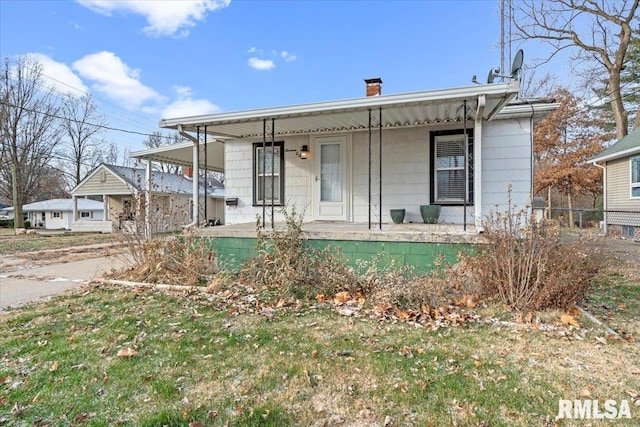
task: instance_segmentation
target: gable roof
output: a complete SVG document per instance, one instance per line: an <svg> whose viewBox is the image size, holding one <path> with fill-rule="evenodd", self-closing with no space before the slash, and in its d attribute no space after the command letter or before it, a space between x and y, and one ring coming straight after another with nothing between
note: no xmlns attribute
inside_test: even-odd
<svg viewBox="0 0 640 427"><path fill-rule="evenodd" d="M491 120L512 100L518 95L520 85L518 81L400 94L374 96L343 100L233 112L178 118L168 118L160 120L160 127L193 132L204 131L203 127L208 126L207 133L221 138L242 139L262 137L265 125L271 127L271 120L274 120L274 129L268 131L278 137L290 135L330 132L363 130L369 127L370 111L376 122L381 111L383 128L398 128L437 123L460 122L464 120L464 104L467 103L467 119L475 118L479 97L484 99L483 119Z"/></svg>
<svg viewBox="0 0 640 427"><path fill-rule="evenodd" d="M598 155L590 160L589 163L593 163L613 160L624 157L636 154L640 154L640 128L633 131L602 152Z"/></svg>
<svg viewBox="0 0 640 427"><path fill-rule="evenodd" d="M50 211L73 212L73 199L49 199L51 200L46 200L23 205L23 212L46 212ZM103 202L92 200L93 199L77 198L78 206L78 211L102 211L104 207ZM13 211L13 207L5 209L8 211Z"/></svg>
<svg viewBox="0 0 640 427"><path fill-rule="evenodd" d="M152 191L158 193L191 195L193 192L193 183L192 179L178 174L159 171L152 171ZM79 184L71 191L72 195L81 186L102 168L106 169L129 186L140 191L147 191L146 172L144 168L113 165L106 164L102 164L93 171ZM207 192L208 196L213 197L224 197L224 186L220 181L213 179L209 179L209 188ZM201 183L200 188L200 194L204 196L204 187Z"/></svg>

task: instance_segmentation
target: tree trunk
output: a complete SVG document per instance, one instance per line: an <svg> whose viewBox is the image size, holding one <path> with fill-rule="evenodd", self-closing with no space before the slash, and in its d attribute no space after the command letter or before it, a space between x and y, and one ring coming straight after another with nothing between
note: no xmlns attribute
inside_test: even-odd
<svg viewBox="0 0 640 427"><path fill-rule="evenodd" d="M567 194L567 197L569 212L568 216L569 220L569 228L573 228L574 226L573 204L572 199L572 194L570 190Z"/></svg>
<svg viewBox="0 0 640 427"><path fill-rule="evenodd" d="M23 203L21 190L19 188L18 177L18 173L16 165L12 163L12 176L13 196L14 218L14 229L23 228L24 226L23 212L22 205Z"/></svg>
<svg viewBox="0 0 640 427"><path fill-rule="evenodd" d="M638 104L638 109L637 109L635 118L633 126L633 130L640 128L640 100Z"/></svg>
<svg viewBox="0 0 640 427"><path fill-rule="evenodd" d="M620 87L620 73L611 72L609 79L609 89L611 105L616 125L616 134L618 141L628 134L628 113L624 107L622 97L620 96L621 92Z"/></svg>

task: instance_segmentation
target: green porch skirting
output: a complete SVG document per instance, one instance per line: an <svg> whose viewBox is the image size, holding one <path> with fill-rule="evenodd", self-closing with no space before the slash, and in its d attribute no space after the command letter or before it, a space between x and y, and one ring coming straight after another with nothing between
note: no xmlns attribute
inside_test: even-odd
<svg viewBox="0 0 640 427"><path fill-rule="evenodd" d="M320 250L327 247L340 248L345 262L356 269L361 261L370 262L375 261L378 267L384 268L393 263L397 266L411 265L415 274L425 274L448 264L456 264L460 251L470 251L473 245L466 243L444 243L369 241L337 240L306 240L307 244L316 249ZM256 256L257 250L257 240L253 238L221 237L212 238L202 237L210 240L210 246L218 256L218 264L221 269L232 271L236 271L243 262Z"/></svg>

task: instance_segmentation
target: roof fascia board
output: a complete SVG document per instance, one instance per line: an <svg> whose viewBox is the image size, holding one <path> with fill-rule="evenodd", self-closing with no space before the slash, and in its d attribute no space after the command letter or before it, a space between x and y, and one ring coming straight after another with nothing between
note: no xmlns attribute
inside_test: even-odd
<svg viewBox="0 0 640 427"><path fill-rule="evenodd" d="M640 154L640 147L634 147L607 155L606 156L596 157L587 162L592 164L598 162L614 160L625 157L630 156L634 154Z"/></svg>
<svg viewBox="0 0 640 427"><path fill-rule="evenodd" d="M159 127L166 128L175 128L179 125L186 126L192 126L202 124L218 124L239 123L271 118L284 118L316 114L355 110L365 110L369 108L389 106L401 104L416 104L426 102L435 102L443 100L466 99L477 99L478 95L497 96L502 96L507 100L519 92L519 81L505 83L458 88L390 95L368 97L335 101L251 110L190 117L162 119Z"/></svg>
<svg viewBox="0 0 640 427"><path fill-rule="evenodd" d="M545 114L553 111L559 107L560 103L528 103L530 104L516 105L506 105L501 111L496 114L495 119L504 119L520 117L528 117L532 115L532 112L535 115Z"/></svg>

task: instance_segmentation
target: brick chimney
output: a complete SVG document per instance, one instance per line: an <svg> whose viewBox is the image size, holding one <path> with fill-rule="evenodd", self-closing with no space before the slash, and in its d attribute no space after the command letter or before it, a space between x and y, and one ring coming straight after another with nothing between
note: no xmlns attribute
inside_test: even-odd
<svg viewBox="0 0 640 427"><path fill-rule="evenodd" d="M193 168L190 166L183 166L183 175L188 178L192 178L193 176Z"/></svg>
<svg viewBox="0 0 640 427"><path fill-rule="evenodd" d="M369 79L364 79L364 80L366 84L366 95L367 97L381 95L381 86L382 82L381 78L373 78Z"/></svg>

